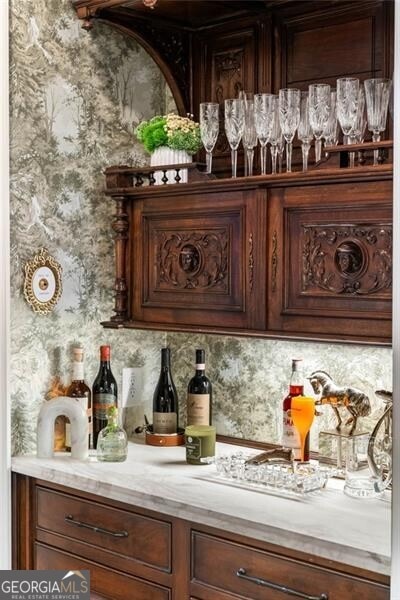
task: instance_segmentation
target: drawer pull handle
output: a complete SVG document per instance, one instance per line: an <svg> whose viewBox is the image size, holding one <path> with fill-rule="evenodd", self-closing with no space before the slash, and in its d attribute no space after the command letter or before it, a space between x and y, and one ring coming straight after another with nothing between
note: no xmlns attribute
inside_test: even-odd
<svg viewBox="0 0 400 600"><path fill-rule="evenodd" d="M328 595L323 593L318 596L314 596L308 595L285 586L279 585L269 581L260 578L247 575L246 570L242 567L237 570L236 575L240 578L253 583L276 590L291 596L295 596L302 599L307 600L329 600Z"/></svg>
<svg viewBox="0 0 400 600"><path fill-rule="evenodd" d="M88 529L97 533L101 533L109 535L113 537L122 538L128 537L128 532L123 530L124 531L112 531L96 526L76 520L72 515L68 515L64 517L66 522L77 527L84 528Z"/></svg>

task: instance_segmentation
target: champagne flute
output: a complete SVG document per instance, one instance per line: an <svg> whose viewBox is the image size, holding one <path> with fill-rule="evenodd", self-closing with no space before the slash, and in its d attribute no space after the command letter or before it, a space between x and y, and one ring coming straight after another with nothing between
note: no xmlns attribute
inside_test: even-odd
<svg viewBox="0 0 400 600"><path fill-rule="evenodd" d="M228 141L231 148L232 172L232 177L236 179L237 173L237 150L243 134L244 128L244 102L240 99L225 99L225 130Z"/></svg>
<svg viewBox="0 0 400 600"><path fill-rule="evenodd" d="M206 161L207 167L206 171L209 175L212 170L212 153L219 134L219 104L210 102L211 103L200 103L200 133L203 144L206 151Z"/></svg>
<svg viewBox="0 0 400 600"><path fill-rule="evenodd" d="M336 89L332 90L331 88L331 99L330 112L328 120L324 130L323 136L325 140L325 146L334 145L338 144L338 135L339 133L338 128L336 96Z"/></svg>
<svg viewBox="0 0 400 600"><path fill-rule="evenodd" d="M297 396L291 399L291 416L293 423L300 435L301 447L301 461L304 461L304 454L306 437L310 429L314 419L315 413L315 402L314 398L302 396Z"/></svg>
<svg viewBox="0 0 400 600"><path fill-rule="evenodd" d="M298 128L298 138L302 143L302 147L303 169L304 172L308 170L308 158L312 140L313 138L313 131L310 123L309 114L309 94L306 92L301 92L300 115L300 120Z"/></svg>
<svg viewBox="0 0 400 600"><path fill-rule="evenodd" d="M349 135L350 139L350 143L360 143L363 141L366 127L365 108L365 97L364 92L362 87L360 87L359 92L358 104L356 121L354 126ZM355 164L355 152L350 152L350 168L354 168Z"/></svg>
<svg viewBox="0 0 400 600"><path fill-rule="evenodd" d="M286 141L286 168L287 172L291 172L292 152L292 142L298 126L300 118L300 89L288 88L279 90L279 116L282 133Z"/></svg>
<svg viewBox="0 0 400 600"><path fill-rule="evenodd" d="M253 174L253 169L254 149L257 145L257 135L255 125L254 102L251 100L246 100L244 112L245 112L245 125L242 140L243 147L245 151L245 175L252 176Z"/></svg>
<svg viewBox="0 0 400 600"><path fill-rule="evenodd" d="M282 138L279 117L279 105L278 96L274 96L273 107L273 111L269 141L271 146L270 148L272 164L272 174L277 174L277 164L278 146Z"/></svg>
<svg viewBox="0 0 400 600"><path fill-rule="evenodd" d="M261 174L265 176L266 172L267 142L268 144L272 123L272 115L274 94L261 93L254 95L254 106L255 126L261 149Z"/></svg>
<svg viewBox="0 0 400 600"><path fill-rule="evenodd" d="M317 164L321 159L321 148L322 144L321 139L329 118L331 101L331 89L329 84L318 83L309 85L308 108L309 106L309 119L311 127L315 137L315 160Z"/></svg>
<svg viewBox="0 0 400 600"><path fill-rule="evenodd" d="M373 133L372 138L374 142L380 141L380 135L386 128L386 122L392 83L390 79L368 79L364 81L366 97L367 116L368 122L368 129ZM374 150L374 165L378 165L378 150Z"/></svg>
<svg viewBox="0 0 400 600"><path fill-rule="evenodd" d="M357 116L359 92L359 80L355 78L341 78L337 80L337 116L343 132L344 138L344 143L347 144L350 133L355 124Z"/></svg>

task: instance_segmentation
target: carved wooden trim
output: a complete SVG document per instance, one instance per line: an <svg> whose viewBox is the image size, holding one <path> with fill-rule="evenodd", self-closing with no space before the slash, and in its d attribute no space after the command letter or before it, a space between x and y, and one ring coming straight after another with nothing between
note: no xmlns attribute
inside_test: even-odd
<svg viewBox="0 0 400 600"><path fill-rule="evenodd" d="M303 225L303 252L302 292L306 292L313 288L336 294L361 295L365 296L391 290L392 282L392 225L386 224L358 225L334 225Z"/></svg>
<svg viewBox="0 0 400 600"><path fill-rule="evenodd" d="M128 232L129 225L128 214L126 210L126 198L122 196L114 198L116 202L116 212L112 226L115 233L115 255L116 275L114 288L115 292L115 306L114 310L115 314L111 319L115 322L124 322L127 318L128 313L127 309L128 291L126 276L126 250L129 237Z"/></svg>
<svg viewBox="0 0 400 600"><path fill-rule="evenodd" d="M163 230L155 231L157 247L155 266L157 274L157 289L171 289L175 291L193 289L197 289L202 291L216 288L223 292L227 292L229 287L228 270L228 254L229 228L220 228L212 230L198 231L191 230L167 232Z"/></svg>
<svg viewBox="0 0 400 600"><path fill-rule="evenodd" d="M249 285L250 291L253 291L254 281L254 246L253 233L250 233L249 238L249 257L248 261L249 279Z"/></svg>
<svg viewBox="0 0 400 600"><path fill-rule="evenodd" d="M274 230L272 238L272 242L271 265L271 291L276 293L277 283L277 279L278 257L278 247L277 232L278 231Z"/></svg>

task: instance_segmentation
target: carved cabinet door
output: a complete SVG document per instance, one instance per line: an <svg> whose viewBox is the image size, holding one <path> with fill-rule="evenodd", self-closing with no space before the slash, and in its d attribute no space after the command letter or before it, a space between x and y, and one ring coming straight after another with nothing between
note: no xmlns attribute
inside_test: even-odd
<svg viewBox="0 0 400 600"><path fill-rule="evenodd" d="M276 189L271 191L269 201L269 277L268 329L294 334L366 341L389 341L391 336L392 260L392 185L390 181L371 181L351 184L341 183L309 187Z"/></svg>
<svg viewBox="0 0 400 600"><path fill-rule="evenodd" d="M201 194L197 193L190 194L176 190L177 186L171 186L174 190L156 199L150 198L135 202L132 235L133 245L132 291L131 308L133 321L179 325L194 325L221 328L225 327L257 329L265 327L265 261L260 264L259 259L265 256L265 234L262 230L264 221L261 214L265 207L260 195L264 193L253 190Z"/></svg>

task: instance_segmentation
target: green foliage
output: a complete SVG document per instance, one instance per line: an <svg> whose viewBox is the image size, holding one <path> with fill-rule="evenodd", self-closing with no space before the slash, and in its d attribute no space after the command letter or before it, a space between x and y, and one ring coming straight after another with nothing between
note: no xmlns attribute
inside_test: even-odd
<svg viewBox="0 0 400 600"><path fill-rule="evenodd" d="M169 136L168 145L170 148L178 150L184 150L190 154L194 154L198 151L201 146L201 141L199 128L188 133L179 130Z"/></svg>
<svg viewBox="0 0 400 600"><path fill-rule="evenodd" d="M201 141L199 124L192 121L191 119L177 116L178 115L171 114L164 116L156 116L148 121L142 121L135 130L138 141L142 143L146 150L151 154L157 148L161 146L166 146L176 150L183 150L191 154L195 154L201 146Z"/></svg>
<svg viewBox="0 0 400 600"><path fill-rule="evenodd" d="M156 116L148 121L144 121L137 127L135 131L137 138L144 146L148 153L152 153L157 147L169 145L165 127L166 123L166 118L161 116Z"/></svg>

